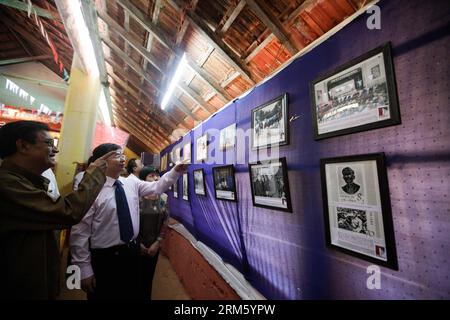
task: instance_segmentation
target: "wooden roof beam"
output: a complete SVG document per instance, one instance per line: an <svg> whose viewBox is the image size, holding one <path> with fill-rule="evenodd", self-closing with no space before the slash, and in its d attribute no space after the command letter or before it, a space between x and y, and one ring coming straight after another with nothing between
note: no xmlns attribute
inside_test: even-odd
<svg viewBox="0 0 450 320"><path fill-rule="evenodd" d="M149 139L151 137L146 137L145 134L147 131L151 134L154 135L153 129L147 127L142 123L138 121L134 117L124 113L124 111L120 111L123 107L123 105L119 102L115 101L114 104L115 108L113 112L117 115L120 115L120 118L129 122L131 126L139 133L133 135L140 137L143 141L141 142L148 141L153 145L153 146L160 149L163 144L159 144L158 142L154 142ZM135 126L138 124L143 127L141 127ZM131 120L129 119L127 118L131 118Z"/></svg>
<svg viewBox="0 0 450 320"><path fill-rule="evenodd" d="M159 88L140 67L140 66L129 57L116 45L112 41L106 37L102 37L102 41L111 49L125 62L139 75L144 77L147 82L149 82L160 94L160 90ZM192 118L192 119L196 121L200 121L200 119L187 108L179 99L174 96L171 97L171 102L188 116Z"/></svg>
<svg viewBox="0 0 450 320"><path fill-rule="evenodd" d="M166 123L172 130L177 128L178 126L182 126L186 129L183 124L176 119L172 117L170 113L164 110L162 110L154 104L150 106L152 111L157 113L161 115L161 116L166 119L165 125ZM139 89L138 84L134 82L125 75L120 72L122 68L113 61L107 58L106 61L112 68L113 72L108 74L113 74L117 78L119 76L127 80L128 83ZM149 100L153 101L156 98L150 96L148 92L144 90L139 90L145 95L146 95ZM130 91L135 92L130 86L126 86ZM121 82L125 82L123 80L119 78Z"/></svg>
<svg viewBox="0 0 450 320"><path fill-rule="evenodd" d="M253 85L255 84L255 81L250 77L250 73L246 70L246 66L244 66L244 62L238 57L232 51L222 44L223 42L211 31L208 28L200 18L193 12L188 12L186 17L193 28L201 35L210 42L223 58L236 70L240 72L243 78ZM180 6L173 0L166 0L174 9L180 12L182 10Z"/></svg>
<svg viewBox="0 0 450 320"><path fill-rule="evenodd" d="M40 56L35 56L20 58L4 60L0 60L0 66L4 66L9 65L21 63L32 61L46 60L54 58L50 55L38 55Z"/></svg>
<svg viewBox="0 0 450 320"><path fill-rule="evenodd" d="M144 120L153 121L150 123L155 124L155 125L151 125L161 134L162 139L172 134L173 130L169 130L166 128L162 126L156 125L160 124L157 122L162 122L160 117L156 114L152 114L148 113L150 114L146 114L146 118L142 120ZM112 86L112 89L114 94L113 96L115 100L118 100L124 103L125 103L129 102L129 106L134 110L138 109L135 102L131 101L130 99L114 86Z"/></svg>
<svg viewBox="0 0 450 320"><path fill-rule="evenodd" d="M145 60L150 63L159 71L163 74L163 70L156 60L156 58L152 55L151 55L149 51L141 45L140 41L134 33L128 31L122 27L113 19L106 13L98 12L99 17L109 26L110 30L112 30L125 40L125 44L131 45L136 51L140 53ZM106 38L106 35L102 35L103 38ZM129 54L126 55L129 56Z"/></svg>
<svg viewBox="0 0 450 320"><path fill-rule="evenodd" d="M153 125L151 121L146 122L142 119L140 119L132 113L126 113L126 111L121 109L120 107L117 107L115 111L115 112L120 114L120 115L128 117L132 119L135 123L140 125L144 127L147 130L151 130L150 133L154 135L159 140L157 141L162 141L166 143L170 143L170 140L167 139L167 136L164 136L156 129L157 127ZM125 104L128 108L129 108L127 104Z"/></svg>
<svg viewBox="0 0 450 320"><path fill-rule="evenodd" d="M116 119L119 124L119 126L129 133L131 135L137 138L137 140L141 142L141 144L147 148L144 149L147 149L155 154L159 149L160 148L156 146L147 142L143 142L149 140L142 137L138 134L135 132L139 132L134 128L130 122L123 119L117 117Z"/></svg>
<svg viewBox="0 0 450 320"><path fill-rule="evenodd" d="M203 69L198 66L189 55L186 55L189 67L205 81L209 87L210 87L222 98L226 101L233 99L222 87ZM120 35L124 40L129 42L131 45L136 44L135 49L142 55L160 71L164 69L155 60L150 54L143 55L143 52L148 53L148 45L145 49L141 44L137 45L135 41L131 42L135 37L131 37L132 33L128 33L124 32L125 29L121 27L111 18L109 18L115 22L105 21L108 19L104 12L100 11L99 15L108 25L112 25L117 27L115 31L122 31ZM130 12L136 12L131 16L148 31L150 35L154 36L154 32L157 32L157 28L154 23L153 23L133 5L128 0L118 0L118 3L121 4L124 9ZM165 41L163 37L156 37L157 40L161 42L163 46L173 55L180 58L180 54L176 52L172 49L173 45L166 42L162 42L160 41ZM180 44L183 36L187 29L188 24L185 22L178 36L177 44Z"/></svg>
<svg viewBox="0 0 450 320"><path fill-rule="evenodd" d="M267 12L267 13L257 4L255 0L245 0L251 9L264 24L270 29L273 34L277 37L281 44L285 46L292 56L296 54L297 50L291 42L288 36L283 29L283 27L276 17L274 17L271 13Z"/></svg>
<svg viewBox="0 0 450 320"><path fill-rule="evenodd" d="M226 20L223 24L222 28L219 30L219 34L223 34L226 33L240 13L244 8L246 4L246 0L241 0L235 5L237 6L231 6L227 11L223 17L227 19ZM220 25L222 24L222 20L219 24Z"/></svg>
<svg viewBox="0 0 450 320"><path fill-rule="evenodd" d="M33 3L33 7L35 10L37 15L41 17L62 22L62 19L56 14L49 10L44 9L34 4ZM3 5L16 9L27 12L28 10L28 4L25 2L20 1L16 0L0 0L0 4Z"/></svg>
<svg viewBox="0 0 450 320"><path fill-rule="evenodd" d="M119 5L123 7L127 11L128 11L130 15L134 19L145 29L152 34L152 36L156 38L161 44L173 54L175 54L172 49L173 45L166 38L158 29L150 19L143 13L142 13L140 9L135 6L128 0L116 0Z"/></svg>
<svg viewBox="0 0 450 320"><path fill-rule="evenodd" d="M172 132L173 131L168 130L161 126L159 126L159 123L154 121L154 120L158 121L157 119L153 119L153 120L150 125L160 134L160 138L165 140L164 136L169 136ZM124 101L126 98L121 95L120 91L116 90L115 86L114 88L113 86L114 93L118 96L114 95L114 100L120 99ZM132 101L126 100L130 103L129 106L135 109L137 109L136 105L131 102ZM152 120L150 116L151 115L146 114L147 118L141 120L146 120L150 121ZM155 125L152 124L154 123Z"/></svg>

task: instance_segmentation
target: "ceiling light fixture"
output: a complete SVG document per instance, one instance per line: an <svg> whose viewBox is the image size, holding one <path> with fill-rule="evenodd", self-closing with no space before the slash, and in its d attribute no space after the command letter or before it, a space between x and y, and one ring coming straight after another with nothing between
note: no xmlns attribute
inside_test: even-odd
<svg viewBox="0 0 450 320"><path fill-rule="evenodd" d="M73 1L64 1L58 0L58 2L61 2L63 8L67 8L67 13L69 14L68 19L72 24L70 27L72 27L76 30L74 34L77 43L79 47L80 58L82 62L87 70L84 70L90 75L96 77L99 75L99 70L93 46L87 25L81 9L81 3L79 0Z"/></svg>
<svg viewBox="0 0 450 320"><path fill-rule="evenodd" d="M162 100L161 105L161 109L165 109L176 86L187 65L187 61L185 52L183 55L178 65L174 75L166 92Z"/></svg>

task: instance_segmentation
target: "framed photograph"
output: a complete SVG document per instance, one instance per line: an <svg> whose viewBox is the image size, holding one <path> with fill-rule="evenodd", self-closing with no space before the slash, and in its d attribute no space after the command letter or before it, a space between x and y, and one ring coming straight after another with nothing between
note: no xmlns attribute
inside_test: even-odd
<svg viewBox="0 0 450 320"><path fill-rule="evenodd" d="M191 163L191 146L190 142L183 146L183 161L186 160L188 160L188 163Z"/></svg>
<svg viewBox="0 0 450 320"><path fill-rule="evenodd" d="M288 95L286 93L252 110L251 119L251 124L252 136L251 143L252 149L257 149L269 147L276 145L284 145L289 144L289 134L288 111Z"/></svg>
<svg viewBox="0 0 450 320"><path fill-rule="evenodd" d="M202 169L198 169L193 171L194 181L194 188L195 194L200 195L206 196L206 185L204 177L204 170Z"/></svg>
<svg viewBox="0 0 450 320"><path fill-rule="evenodd" d="M394 235L388 184L384 153L369 154L336 158L321 159L321 172L325 228L327 245L347 253L386 267L398 270L398 266Z"/></svg>
<svg viewBox="0 0 450 320"><path fill-rule="evenodd" d="M166 171L167 169L167 155L169 154L167 154L163 155L160 159L160 170L162 171Z"/></svg>
<svg viewBox="0 0 450 320"><path fill-rule="evenodd" d="M225 128L220 131L219 150L223 150L230 149L234 148L235 144L236 134L236 125L235 123Z"/></svg>
<svg viewBox="0 0 450 320"><path fill-rule="evenodd" d="M173 186L173 194L174 198L178 198L178 179Z"/></svg>
<svg viewBox="0 0 450 320"><path fill-rule="evenodd" d="M196 140L196 160L197 162L201 162L207 159L207 148L208 138L207 134L204 134Z"/></svg>
<svg viewBox="0 0 450 320"><path fill-rule="evenodd" d="M233 165L228 165L224 166L218 167L213 167L213 179L215 191L215 195L216 199L232 201L237 201L236 188L235 178L234 173L234 169Z"/></svg>
<svg viewBox="0 0 450 320"><path fill-rule="evenodd" d="M290 195L286 157L283 158L265 161L261 161L249 164L249 170L251 185L253 205L257 207L260 207L289 212L292 212L292 208Z"/></svg>
<svg viewBox="0 0 450 320"><path fill-rule="evenodd" d="M400 117L394 71L389 42L353 60L331 72L311 82L310 89L314 134L315 140L399 124L401 122Z"/></svg>
<svg viewBox="0 0 450 320"><path fill-rule="evenodd" d="M188 174L184 172L182 180L183 182L183 199L185 200L189 200L189 191Z"/></svg>

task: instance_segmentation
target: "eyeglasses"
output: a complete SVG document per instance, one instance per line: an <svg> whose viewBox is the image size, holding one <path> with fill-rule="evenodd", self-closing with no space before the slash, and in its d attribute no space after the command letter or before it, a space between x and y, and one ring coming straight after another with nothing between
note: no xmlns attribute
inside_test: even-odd
<svg viewBox="0 0 450 320"><path fill-rule="evenodd" d="M121 160L126 161L127 158L125 154L117 154L113 157L118 159Z"/></svg>
<svg viewBox="0 0 450 320"><path fill-rule="evenodd" d="M57 149L56 148L54 139L46 139L44 140L39 140L48 146L49 147Z"/></svg>

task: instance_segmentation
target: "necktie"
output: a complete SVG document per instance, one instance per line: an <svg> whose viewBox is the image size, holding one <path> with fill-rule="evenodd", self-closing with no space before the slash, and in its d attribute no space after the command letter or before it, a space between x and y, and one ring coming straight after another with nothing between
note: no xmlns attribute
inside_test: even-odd
<svg viewBox="0 0 450 320"><path fill-rule="evenodd" d="M116 187L115 192L117 212L119 224L120 234L120 238L123 242L127 243L131 241L134 235L134 232L130 212L125 193L122 184L119 180L116 180L114 184Z"/></svg>

